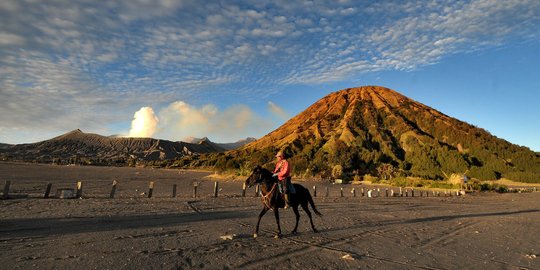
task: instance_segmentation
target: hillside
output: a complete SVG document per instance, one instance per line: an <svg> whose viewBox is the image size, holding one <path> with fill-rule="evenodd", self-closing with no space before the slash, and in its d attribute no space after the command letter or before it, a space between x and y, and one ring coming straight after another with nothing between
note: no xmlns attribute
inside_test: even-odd
<svg viewBox="0 0 540 270"><path fill-rule="evenodd" d="M3 159L41 162L76 163L109 165L116 164L122 164L135 161L148 161L171 160L186 156L198 155L202 153L219 152L227 150L207 140L194 144L182 142L177 142L148 138L133 138L107 137L95 134L89 134L77 129L60 136L44 141L36 143L14 145L8 148L0 149L0 155Z"/></svg>
<svg viewBox="0 0 540 270"><path fill-rule="evenodd" d="M0 150L7 149L11 148L13 145L8 144L0 143Z"/></svg>
<svg viewBox="0 0 540 270"><path fill-rule="evenodd" d="M498 179L502 177L522 181L540 181L540 155L525 147L518 146L496 137L484 130L453 118L387 88L371 86L357 88L351 88L329 94L266 136L237 150L218 155L211 155L205 163L224 169L233 167L240 168L261 164L270 165L274 160L274 153L281 149L288 153L293 164L295 175L312 175L328 174L335 165L341 165L348 174L375 175L385 171L391 175L414 176L431 179L443 179L445 174L468 172L469 176L481 179Z"/></svg>

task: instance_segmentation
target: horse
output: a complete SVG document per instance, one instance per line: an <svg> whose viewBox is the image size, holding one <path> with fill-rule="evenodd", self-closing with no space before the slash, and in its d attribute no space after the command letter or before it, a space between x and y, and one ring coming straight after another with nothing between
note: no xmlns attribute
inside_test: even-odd
<svg viewBox="0 0 540 270"><path fill-rule="evenodd" d="M257 225L255 229L254 238L257 238L261 219L269 209L274 211L274 212L278 230L274 238L279 238L282 236L279 218L279 208L284 208L285 202L278 189L278 180L274 177L272 172L258 165L253 171L251 175L246 179L245 183L249 188L255 184L260 184L261 200L263 204L263 208L258 217ZM299 184L292 184L297 192L294 194L290 194L289 204L291 207L296 217L296 223L294 228L292 231L292 235L297 234L297 231L300 215L298 211L298 206L300 205L309 217L312 230L316 233L318 232L313 223L311 212L308 207L308 203L310 204L316 215L323 216L316 208L314 202L308 189Z"/></svg>

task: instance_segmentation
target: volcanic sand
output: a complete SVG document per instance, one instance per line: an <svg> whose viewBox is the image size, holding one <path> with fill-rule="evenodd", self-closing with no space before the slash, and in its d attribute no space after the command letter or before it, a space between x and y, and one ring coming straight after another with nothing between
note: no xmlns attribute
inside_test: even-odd
<svg viewBox="0 0 540 270"><path fill-rule="evenodd" d="M12 180L11 190L15 195L28 194L29 198L2 200L0 210L0 260L2 269L195 269L256 269L260 268L283 269L540 269L540 193L503 194L483 193L457 197L381 197L377 198L353 197L348 191L340 198L339 187L350 190L350 185L334 186L318 182L302 182L306 187L319 186L319 197L314 199L322 217L314 216L314 222L320 233L312 233L307 217L302 209L298 235L289 234L294 225L294 215L291 210L280 210L284 238L278 239L273 238L276 226L272 212L263 217L258 239L252 237L258 214L262 207L259 198L254 197L254 188L248 189L246 198L241 196L241 182L220 182L220 194L216 199L212 195L214 183L203 178L210 173L175 170L160 170L137 168L80 167L6 163L0 163L1 180ZM53 183L53 191L58 188L74 187L77 180L83 180L83 199L41 199L47 182ZM119 182L115 199L108 199L112 180ZM155 181L154 198L147 198L148 181ZM198 197L192 199L192 185L199 182ZM171 198L172 183L178 185L178 197ZM324 185L330 188L330 197L321 197Z"/></svg>

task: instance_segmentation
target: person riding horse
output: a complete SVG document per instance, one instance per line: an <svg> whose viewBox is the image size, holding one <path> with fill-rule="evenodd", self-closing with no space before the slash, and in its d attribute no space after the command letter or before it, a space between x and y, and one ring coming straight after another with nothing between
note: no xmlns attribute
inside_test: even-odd
<svg viewBox="0 0 540 270"><path fill-rule="evenodd" d="M280 193L284 195L285 205L285 209L289 208L290 202L290 198L289 194L294 194L295 192L293 185L291 183L290 168L289 163L286 159L282 151L279 151L275 156L278 160L275 168L273 172L273 177L277 177L279 181L278 182Z"/></svg>
<svg viewBox="0 0 540 270"><path fill-rule="evenodd" d="M279 180L273 177L273 172L258 165L253 170L250 176L246 179L245 183L246 187L251 187L256 184L260 185L261 204L263 204L263 208L259 214L257 223L253 237L258 238L259 227L261 219L268 210L273 210L276 220L278 230L275 236L277 238L281 237L281 230L279 218L279 208L283 208L285 204L283 197L279 195L279 191L278 184ZM320 216L322 215L317 209L308 189L299 184L294 184L293 187L295 192L291 197L290 206L295 214L296 220L295 226L291 233L296 235L300 216L298 209L300 205L309 218L312 230L318 232L313 223L312 216L308 206L310 205L315 214Z"/></svg>

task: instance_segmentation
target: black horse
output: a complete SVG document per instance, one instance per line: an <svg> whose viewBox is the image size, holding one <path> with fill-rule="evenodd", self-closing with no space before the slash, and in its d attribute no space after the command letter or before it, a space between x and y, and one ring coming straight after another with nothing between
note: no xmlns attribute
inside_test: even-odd
<svg viewBox="0 0 540 270"><path fill-rule="evenodd" d="M262 210L259 215L254 235L255 239L258 236L259 226L261 219L268 210L273 210L275 215L278 231L275 237L277 238L281 237L281 231L279 217L279 208L284 208L285 202L278 189L277 179L272 176L272 172L259 166L258 165L247 179L245 183L249 188L255 184L261 184L261 197L264 208ZM299 204L307 214L310 220L311 226L314 232L318 232L313 224L311 212L308 207L308 202L316 214L320 216L322 215L316 208L312 198L308 189L298 184L293 184L296 191L296 194L290 194L289 203L296 217L296 224L291 234L296 234L300 215L298 209Z"/></svg>

